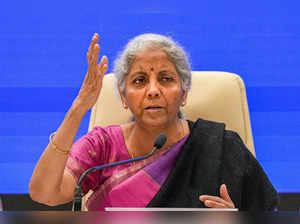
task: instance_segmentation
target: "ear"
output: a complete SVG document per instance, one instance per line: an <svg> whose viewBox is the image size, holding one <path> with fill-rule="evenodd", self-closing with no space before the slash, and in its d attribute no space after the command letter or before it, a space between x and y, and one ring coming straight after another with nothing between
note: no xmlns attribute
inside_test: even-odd
<svg viewBox="0 0 300 224"><path fill-rule="evenodd" d="M187 91L183 91L182 101L181 105L183 106L186 105L187 97L188 94Z"/></svg>
<svg viewBox="0 0 300 224"><path fill-rule="evenodd" d="M122 92L120 88L120 84L118 82L118 86L117 84L119 93L122 103L123 106L126 110L128 107L128 106L125 94L124 95L124 91Z"/></svg>

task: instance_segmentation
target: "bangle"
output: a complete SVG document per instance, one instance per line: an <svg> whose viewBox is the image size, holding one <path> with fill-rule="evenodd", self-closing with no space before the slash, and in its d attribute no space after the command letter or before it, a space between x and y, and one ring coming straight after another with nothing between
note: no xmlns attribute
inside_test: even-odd
<svg viewBox="0 0 300 224"><path fill-rule="evenodd" d="M63 154L68 155L70 151L71 150L67 150L67 151L61 149L54 143L53 138L56 134L56 132L52 132L54 133L50 134L49 139L50 144L55 150L56 151Z"/></svg>

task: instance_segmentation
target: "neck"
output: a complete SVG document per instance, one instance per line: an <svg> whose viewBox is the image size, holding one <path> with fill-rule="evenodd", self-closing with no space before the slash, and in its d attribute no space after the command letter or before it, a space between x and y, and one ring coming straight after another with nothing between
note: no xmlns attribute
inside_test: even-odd
<svg viewBox="0 0 300 224"><path fill-rule="evenodd" d="M148 128L141 126L136 122L131 124L128 128L125 135L124 135L127 147L132 157L136 157L146 155L151 152L153 148L153 144L156 138L159 134L163 133L167 135L167 141L162 149L167 148L171 146L177 142L189 133L187 126L187 121L178 119L177 121L172 123L172 125L161 128Z"/></svg>

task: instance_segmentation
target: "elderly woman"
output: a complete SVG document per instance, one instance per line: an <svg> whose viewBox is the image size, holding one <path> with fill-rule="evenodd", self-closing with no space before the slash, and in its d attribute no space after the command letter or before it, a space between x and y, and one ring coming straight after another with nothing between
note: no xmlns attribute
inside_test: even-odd
<svg viewBox="0 0 300 224"><path fill-rule="evenodd" d="M43 153L33 173L30 184L30 194L33 200L50 205L57 205L71 201L77 181L82 173L90 167L147 155L152 151L153 142L158 134L163 133L167 134L167 141L163 148L148 159L105 169L88 175L82 185L83 193L94 190L87 203L88 210L103 210L107 207L177 207L239 208L241 210L273 210L277 205L277 194L263 170L236 133L225 130L225 125L200 119L196 123L184 119L179 108L185 105L191 83L191 73L189 64L183 49L171 39L158 34L146 34L138 36L129 42L125 49L116 61L114 70L121 100L125 110L129 109L133 115L133 120L123 125L115 125L104 127L97 127L73 144L74 139L82 118L93 106L98 98L102 87L102 79L108 68L108 59L104 55L98 64L99 53L98 34L94 34L87 54L88 70L80 91L56 133L50 136L50 142Z"/></svg>

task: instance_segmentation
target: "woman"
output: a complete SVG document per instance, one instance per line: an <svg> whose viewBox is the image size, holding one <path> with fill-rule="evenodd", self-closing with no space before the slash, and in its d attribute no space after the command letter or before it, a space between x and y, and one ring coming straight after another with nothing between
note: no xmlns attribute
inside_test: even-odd
<svg viewBox="0 0 300 224"><path fill-rule="evenodd" d="M255 209L270 210L277 206L277 193L256 160L246 148L236 133L225 130L224 125L199 119L196 123L183 119L180 108L185 105L191 82L190 66L183 50L169 38L154 34L140 35L129 42L125 49L116 61L114 72L124 109L129 109L133 115L133 121L120 126L97 127L72 145L81 120L87 111L93 107L101 91L103 77L108 68L108 59L104 55L98 64L99 51L98 34L94 34L87 55L88 71L78 95L75 99L63 122L54 135L50 136L50 140L35 169L30 182L30 194L33 200L50 205L57 205L71 201L76 183L82 172L93 166L129 159L150 154L155 136L164 132L168 137L166 143L161 150L148 159L136 163L126 164L89 174L81 187L86 194L91 188L94 192L87 202L88 210L103 210L107 207L189 207L234 208L245 210ZM257 182L255 186L251 186L253 181Z"/></svg>

